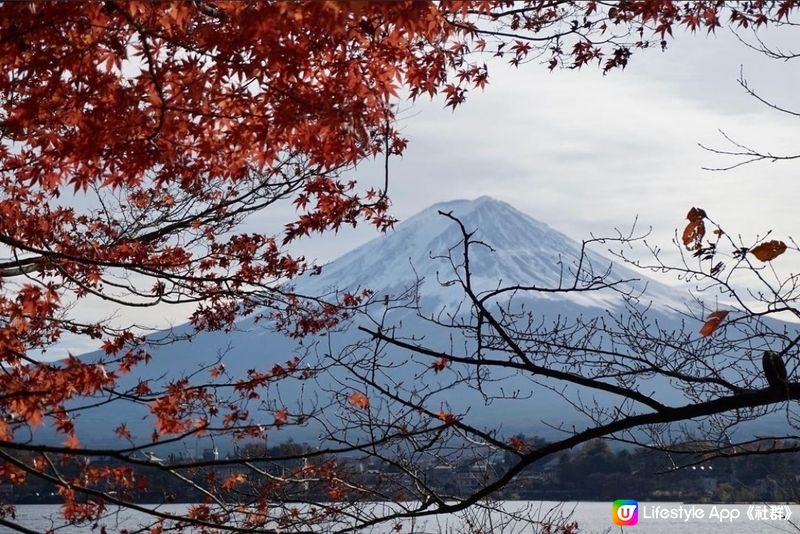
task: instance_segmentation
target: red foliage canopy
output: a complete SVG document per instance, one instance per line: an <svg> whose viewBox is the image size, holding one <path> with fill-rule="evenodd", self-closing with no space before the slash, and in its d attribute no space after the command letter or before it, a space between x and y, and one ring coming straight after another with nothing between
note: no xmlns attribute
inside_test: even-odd
<svg viewBox="0 0 800 534"><path fill-rule="evenodd" d="M277 236L235 233L243 218L287 198L302 211L298 219L287 223L283 242L365 219L382 229L391 225L387 200L377 190L361 191L341 173L378 153L399 154L406 144L393 127L391 100L401 88L433 94L443 85L458 56L444 45L455 30L432 3L242 2L109 2L4 3L0 8L0 51L3 142L0 146L0 236L7 258L0 266L2 277L0 356L15 372L3 378L3 392L53 390L25 400L37 408L13 409L31 423L41 419L40 410L59 406L66 398L112 385L116 376L107 372L102 380L83 381L89 391L76 392L57 387L56 375L69 383L77 378L68 367L26 366L29 351L53 344L65 330L105 340L108 355L126 354L124 369L147 356L129 349L135 340L130 330L113 331L103 322L84 324L65 314L64 301L91 295L123 305L150 306L174 302L197 302L192 320L198 328L223 329L238 315L259 306L300 306L294 297L273 289L273 281L292 278L308 267L303 260L283 253ZM329 325L335 308L313 308L324 317L297 317L304 332ZM10 280L23 275L32 278L20 284Z"/></svg>

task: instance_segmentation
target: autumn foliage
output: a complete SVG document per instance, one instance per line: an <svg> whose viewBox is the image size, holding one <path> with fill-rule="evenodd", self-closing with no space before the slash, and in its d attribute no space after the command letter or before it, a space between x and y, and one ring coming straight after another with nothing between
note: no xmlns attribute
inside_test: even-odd
<svg viewBox="0 0 800 534"><path fill-rule="evenodd" d="M634 51L660 45L679 28L712 32L723 26L752 27L788 20L797 2L681 2L646 0L611 2L488 1L310 2L232 1L159 2L108 0L100 2L5 2L0 5L0 327L0 442L12 443L21 428L50 424L63 436L65 449L80 452L68 402L82 397L126 395L148 405L154 418L153 443L173 435L206 432L210 422L195 415L202 409L224 419L223 431L255 435L264 431L245 424L251 415L235 403L221 407L212 391L180 379L156 390L144 382L125 392L115 390L118 378L150 360L143 329L97 317L88 320L72 311L76 302L104 302L119 308L153 308L173 304L191 305L187 318L198 330L226 330L241 315L260 314L297 336L332 327L372 294L299 297L279 284L317 267L286 252L286 244L307 235L365 221L382 231L392 226L384 175L355 178L355 166L365 160L402 154L407 143L396 127L397 101L442 95L445 106L458 107L470 91L486 86L489 74L481 54L503 57L515 66L534 58L552 68L597 65L605 71L624 67ZM0 452L5 462L0 478L16 483L27 473L61 483L68 521L97 516L102 505L77 505L76 494L97 495L83 485L88 480L117 480L125 492L134 487L127 473L84 468L80 484L59 480L53 466ZM230 379L240 399L256 399L265 385L305 373L289 355L285 364ZM289 202L296 212L279 235L241 230L250 216ZM89 363L57 350L66 335L90 340L105 351L105 359ZM697 249L703 238L703 211L692 214L683 243ZM761 261L771 261L786 249L781 242L768 242L750 251ZM268 427L279 428L303 417L278 406ZM352 408L367 411L370 399L356 390L347 398ZM197 513L195 524L214 525L214 517ZM46 348L61 364L44 363L39 357ZM229 491L244 481L236 477L222 484ZM451 426L456 418L445 412L435 416ZM123 423L116 432L123 440L132 438ZM432 363L434 371L444 371L447 359ZM224 369L215 369L211 378L225 377Z"/></svg>
<svg viewBox="0 0 800 534"><path fill-rule="evenodd" d="M727 311L715 311L710 314L700 330L700 334L705 337L712 335L716 331L727 316L729 312Z"/></svg>

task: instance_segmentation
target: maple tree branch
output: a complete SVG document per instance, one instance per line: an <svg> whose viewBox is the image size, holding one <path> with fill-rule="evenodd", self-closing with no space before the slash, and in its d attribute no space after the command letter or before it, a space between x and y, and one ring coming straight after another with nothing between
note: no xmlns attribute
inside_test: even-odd
<svg viewBox="0 0 800 534"><path fill-rule="evenodd" d="M30 258L13 262L8 262L0 263L0 278L8 278L30 274L39 270L41 258Z"/></svg>
<svg viewBox="0 0 800 534"><path fill-rule="evenodd" d="M167 99L165 95L164 89L157 71L157 62L154 56L148 41L148 33L140 23L125 9L116 2L112 0L106 0L106 5L122 15L127 22L136 29L142 48L143 53L146 59L147 69L154 88L159 99L158 114L157 122L153 130L145 139L152 143L160 133L163 127L166 116L166 109Z"/></svg>
<svg viewBox="0 0 800 534"><path fill-rule="evenodd" d="M704 144L698 143L701 148L711 153L726 156L732 156L740 160L735 163L717 167L703 167L704 170L715 171L729 171L753 163L761 161L769 161L773 163L781 161L789 161L800 159L800 154L779 155L753 148L736 141L729 136L726 132L719 130L720 135L734 148L728 149L711 147ZM795 117L800 117L800 112L788 109L764 98L750 86L743 73L743 68L741 66L737 82L748 95L769 108L780 113Z"/></svg>
<svg viewBox="0 0 800 534"><path fill-rule="evenodd" d="M113 504L151 516L158 518L201 527L213 528L229 532L265 534L280 534L280 530L270 529L261 529L243 528L232 525L221 525L216 523L182 515L177 515L164 512L158 509L150 508L119 498L112 494L74 483L57 476L38 471L20 459L0 449L0 457L17 467L30 474L36 476L63 488L75 491L88 496L96 497ZM314 531L300 531L300 534L310 534Z"/></svg>
<svg viewBox="0 0 800 534"><path fill-rule="evenodd" d="M523 363L516 363L512 361L496 361L481 359L478 363L475 359L460 357L446 353L431 350L421 346L409 344L378 331L374 331L361 327L357 328L369 334L374 338L405 349L438 358L445 358L457 362L509 368L514 368L527 371L536 375L540 375L615 394L636 401L657 411L666 410L667 406L662 404L651 397L635 391L581 376L576 374L564 372L536 365L525 356ZM524 353L518 345L511 340L512 350L518 355ZM494 319L484 316L494 328L502 328ZM508 343L509 336L501 334Z"/></svg>
<svg viewBox="0 0 800 534"><path fill-rule="evenodd" d="M495 317L485 306L485 301L476 296L471 286L471 273L469 265L469 251L471 235L461 221L450 213L440 212L441 215L455 222L459 227L462 236L465 278L463 285L465 293L474 305L479 310L480 316L488 322L517 356L523 361L528 369L532 373L589 387L595 389L609 392L638 402L659 411L667 407L648 396L632 390L574 374L555 370L537 365L533 362Z"/></svg>
<svg viewBox="0 0 800 534"><path fill-rule="evenodd" d="M38 531L32 530L24 526L4 518L5 517L0 516L0 525L9 528L14 531L23 533L24 534L42 534Z"/></svg>

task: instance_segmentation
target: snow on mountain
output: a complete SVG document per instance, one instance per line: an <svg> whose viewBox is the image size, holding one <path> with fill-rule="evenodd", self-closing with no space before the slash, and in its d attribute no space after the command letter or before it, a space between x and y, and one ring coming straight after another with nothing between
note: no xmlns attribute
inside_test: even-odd
<svg viewBox="0 0 800 534"><path fill-rule="evenodd" d="M501 201L484 196L474 200L457 200L435 204L398 225L396 229L372 240L326 265L319 276L302 278L294 285L300 293L315 295L332 289L351 290L366 287L382 293L396 294L413 284L418 276L422 281L419 294L430 303L444 305L454 304L464 297L459 287L443 287L441 281L453 279L453 266L443 257L450 250L458 265L462 260L461 235L457 223L439 213L451 213L463 223L467 231L475 233L474 237L493 248L472 246L470 261L474 287L479 291L515 284L545 288L568 287L573 282L581 254L581 244ZM631 285L637 288L647 287L647 296L657 308L681 306L670 288L599 255L596 251L590 251L583 259L582 272L601 276L611 266L610 280L636 280ZM620 305L620 299L609 291L586 293L536 293L536 299L567 300L584 307L603 309Z"/></svg>

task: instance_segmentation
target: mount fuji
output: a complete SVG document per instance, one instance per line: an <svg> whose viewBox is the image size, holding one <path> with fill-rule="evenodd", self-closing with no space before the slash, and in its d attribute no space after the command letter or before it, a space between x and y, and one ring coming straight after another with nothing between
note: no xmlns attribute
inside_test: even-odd
<svg viewBox="0 0 800 534"><path fill-rule="evenodd" d="M452 265L441 258L462 240L458 226L439 212L453 214L478 239L491 247L476 247L471 260L474 287L479 291L514 284L542 287L567 286L581 255L581 244L501 201L486 197L471 200L458 200L432 205L389 231L322 267L321 275L300 277L291 283L298 294L320 295L330 291L369 288L377 295L397 295L416 283L422 309L429 313L456 308L464 297L458 286L441 282L453 278ZM244 377L249 369L265 370L285 361L316 342L342 347L366 337L355 328L305 340L301 343L248 318L242 318L231 333L201 332L189 340L151 349L153 359L123 378L121 386L134 386L138 380L162 381L190 375L221 357L227 371L234 377ZM113 429L123 421L134 436L149 436L153 422L146 405L113 403L78 413L76 424L82 444L101 445L117 441ZM440 401L469 412L474 425L491 424L501 413L505 431L547 434L548 430L520 401L487 403L474 392L449 391ZM582 271L608 275L608 280L625 280L631 290L645 291L657 314L675 319L682 302L673 289L592 252L583 258ZM532 300L543 317L595 315L613 312L622 300L599 291L576 293L538 293ZM311 384L288 380L277 384L272 394L283 402L293 398L298 402L322 394L309 390ZM576 415L550 392L539 392L534 403L538 410L562 414L561 423L574 425ZM435 343L438 333L429 324L415 323L415 314L400 318L415 335ZM285 429L283 439L314 440L315 429L310 427ZM420 378L411 369L403 379L406 384ZM193 327L186 325L174 328L173 333L190 332ZM99 352L81 356L89 360L101 357ZM265 414L265 421L272 422L272 412ZM457 247L453 252L456 259L461 252Z"/></svg>
<svg viewBox="0 0 800 534"><path fill-rule="evenodd" d="M383 294L397 295L418 279L420 283L420 294L430 308L457 303L463 298L459 290L440 282L453 278L453 268L443 256L452 250L455 261L460 260L462 251L458 246L461 239L459 227L441 213L448 213L459 219L468 231L474 232L473 238L489 246L471 247L472 286L478 291L516 284L548 288L571 285L581 253L581 244L545 224L534 219L506 203L486 196L472 200L457 200L435 204L406 220L393 231L370 241L324 266L322 276L307 277L297 282L296 290L312 296L331 289L350 290L364 286ZM646 289L648 299L661 308L678 307L682 304L671 288L595 253L587 252L581 267L583 274L598 276L609 271L609 280L632 280L627 289ZM605 309L619 304L619 300L601 292L585 293L537 294L538 299L571 303L586 308Z"/></svg>

